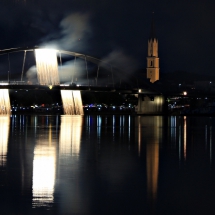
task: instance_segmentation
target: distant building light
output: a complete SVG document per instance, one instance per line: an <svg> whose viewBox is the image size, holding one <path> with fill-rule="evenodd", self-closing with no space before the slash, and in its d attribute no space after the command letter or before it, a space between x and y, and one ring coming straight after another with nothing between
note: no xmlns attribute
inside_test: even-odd
<svg viewBox="0 0 215 215"><path fill-rule="evenodd" d="M187 92L185 91L184 90L183 95L187 95Z"/></svg>

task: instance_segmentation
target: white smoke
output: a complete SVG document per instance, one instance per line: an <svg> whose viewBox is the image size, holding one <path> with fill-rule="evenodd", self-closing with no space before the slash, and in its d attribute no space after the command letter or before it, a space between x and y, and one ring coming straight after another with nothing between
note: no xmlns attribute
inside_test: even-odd
<svg viewBox="0 0 215 215"><path fill-rule="evenodd" d="M51 36L46 37L41 45L41 46L51 48L66 50L76 50L74 49L80 50L86 47L86 43L91 34L91 30L89 22L89 14L73 13L64 18L60 23L59 26L61 30L59 35L54 35L55 39L57 36L57 39L49 40Z"/></svg>
<svg viewBox="0 0 215 215"><path fill-rule="evenodd" d="M73 82L78 83L82 83L84 79L86 82L85 73L85 67L84 62L76 60L72 60L65 63L61 66L60 64L58 68L59 79L61 84L64 83L71 83ZM27 82L30 84L35 84L38 82L37 75L37 70L36 66L32 66L31 69L30 67L26 73Z"/></svg>
<svg viewBox="0 0 215 215"><path fill-rule="evenodd" d="M83 63L81 61L73 60L67 62L58 68L59 72L59 78L61 83L70 82L70 83L75 82L75 83L79 82L80 84L80 79L84 78L83 77L83 74L85 70Z"/></svg>
<svg viewBox="0 0 215 215"><path fill-rule="evenodd" d="M61 50L70 50L74 51L74 49L81 50L82 48L86 48L86 43L88 38L91 34L91 30L89 22L89 15L80 13L72 13L64 18L60 23L59 26L61 30L59 34L51 34L47 35L45 39L41 40L43 41L40 45L40 47L56 49ZM74 67L74 61L68 61L70 62L65 63L61 66L59 66L59 78L61 83L68 81L75 81L79 78L80 79L81 70L85 71L82 66L77 60ZM26 73L27 80L31 83L37 83L37 75L36 66L32 66ZM56 39L50 39L54 37Z"/></svg>
<svg viewBox="0 0 215 215"><path fill-rule="evenodd" d="M132 73L137 67L137 61L132 57L127 54L122 50L115 50L102 59L102 61L101 65L107 67L107 65L111 66L127 73Z"/></svg>
<svg viewBox="0 0 215 215"><path fill-rule="evenodd" d="M30 84L36 84L38 82L37 77L37 71L36 66L31 66L33 67L30 67L26 73L27 82Z"/></svg>
<svg viewBox="0 0 215 215"><path fill-rule="evenodd" d="M43 40L42 47L47 48L52 48L60 50L65 50L77 52L75 51L79 50L86 49L87 45L88 39L92 34L91 27L89 22L90 18L88 14L78 13L72 13L64 18L59 24L59 28L61 29L59 34L50 34ZM102 59L102 63L98 66L104 67L108 70L115 70L117 67L117 70L122 72L125 74L130 75L137 67L137 63L135 59L127 54L123 50L119 49L113 51ZM69 82L77 82L77 80L81 81L80 75L87 71L84 64L84 66L77 61L74 68L74 63L75 62L71 61L66 63L59 67L59 75L60 83ZM32 79L35 80L35 76L36 72L32 72L32 67L27 73L28 79ZM85 77L83 80L87 78Z"/></svg>

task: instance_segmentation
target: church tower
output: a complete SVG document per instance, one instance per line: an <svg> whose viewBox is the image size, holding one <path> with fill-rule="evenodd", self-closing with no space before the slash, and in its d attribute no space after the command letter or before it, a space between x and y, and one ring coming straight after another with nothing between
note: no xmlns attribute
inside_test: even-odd
<svg viewBox="0 0 215 215"><path fill-rule="evenodd" d="M150 36L148 40L148 48L147 65L147 78L150 79L150 82L153 83L158 80L159 80L159 66L158 49L158 40L155 34L154 17L152 17L151 31Z"/></svg>

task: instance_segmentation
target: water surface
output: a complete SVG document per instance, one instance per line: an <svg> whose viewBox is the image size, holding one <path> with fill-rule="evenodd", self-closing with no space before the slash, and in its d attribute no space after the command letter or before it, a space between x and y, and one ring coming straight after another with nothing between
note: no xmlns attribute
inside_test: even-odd
<svg viewBox="0 0 215 215"><path fill-rule="evenodd" d="M59 215L76 214L162 214L215 214L215 206L214 201L215 197L214 138L215 118L211 117L161 116L124 116L120 115L112 116L99 115L73 116L19 115L13 115L9 117L0 117L0 186L1 214L50 214Z"/></svg>

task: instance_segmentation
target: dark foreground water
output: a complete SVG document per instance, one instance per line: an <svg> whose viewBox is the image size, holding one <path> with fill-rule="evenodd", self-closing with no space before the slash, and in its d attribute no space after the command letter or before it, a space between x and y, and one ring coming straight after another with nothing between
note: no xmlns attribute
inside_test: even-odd
<svg viewBox="0 0 215 215"><path fill-rule="evenodd" d="M211 117L160 116L49 116L14 115L10 117L0 117L0 214L23 215L29 214L64 215L99 214L103 215L150 214L174 215L178 214L215 215L215 118Z"/></svg>

